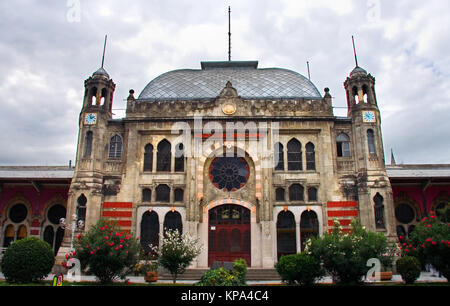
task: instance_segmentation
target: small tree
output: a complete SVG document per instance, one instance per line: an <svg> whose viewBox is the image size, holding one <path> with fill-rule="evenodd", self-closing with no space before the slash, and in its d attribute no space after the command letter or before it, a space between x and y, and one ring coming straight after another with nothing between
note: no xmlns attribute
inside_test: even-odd
<svg viewBox="0 0 450 306"><path fill-rule="evenodd" d="M303 252L303 253L287 255L282 256L276 265L276 269L282 280L290 284L298 283L299 285L308 286L313 285L316 280L323 276L323 271L320 264L320 261L311 255L307 254Z"/></svg>
<svg viewBox="0 0 450 306"><path fill-rule="evenodd" d="M161 242L159 248L151 246L157 255L159 265L168 270L172 276L174 285L179 274L183 274L187 268L200 253L202 247L199 243L199 238L195 239L186 234L181 235L175 228L175 230L167 229L163 235L161 235Z"/></svg>
<svg viewBox="0 0 450 306"><path fill-rule="evenodd" d="M92 227L83 235L78 235L75 245L75 253L70 253L68 257L75 257L79 259L83 269L86 268L99 279L101 283L111 283L117 278L124 278L128 272L132 271L138 259L140 245L137 240L128 233L121 231L114 221L101 219L97 224Z"/></svg>

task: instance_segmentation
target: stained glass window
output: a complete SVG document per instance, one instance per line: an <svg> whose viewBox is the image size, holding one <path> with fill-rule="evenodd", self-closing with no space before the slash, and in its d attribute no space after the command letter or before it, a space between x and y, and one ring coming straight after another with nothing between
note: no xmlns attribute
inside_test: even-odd
<svg viewBox="0 0 450 306"><path fill-rule="evenodd" d="M245 185L248 180L250 172L249 167L247 163L244 158L240 157L217 157L211 162L209 174L211 181L217 188L226 191L235 191L241 188Z"/></svg>

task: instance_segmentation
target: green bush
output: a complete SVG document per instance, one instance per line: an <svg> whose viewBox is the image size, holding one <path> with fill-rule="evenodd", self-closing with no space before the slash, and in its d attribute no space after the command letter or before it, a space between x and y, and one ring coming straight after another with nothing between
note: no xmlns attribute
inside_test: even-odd
<svg viewBox="0 0 450 306"><path fill-rule="evenodd" d="M301 254L286 255L281 257L279 261L276 265L276 269L283 281L292 284L296 283L302 285L309 286L314 284L315 280L323 276L323 271L318 260L312 256L305 253L299 253Z"/></svg>
<svg viewBox="0 0 450 306"><path fill-rule="evenodd" d="M208 271L203 275L201 279L196 285L201 286L245 286L246 284L247 265L245 259L238 259L233 262L233 272L221 267L217 269L213 269Z"/></svg>
<svg viewBox="0 0 450 306"><path fill-rule="evenodd" d="M138 259L139 252L141 247L137 240L128 233L121 231L113 221L105 220L99 220L97 224L92 227L83 235L79 235L75 245L75 257L79 259L81 264L82 269L88 269L87 273L91 273L99 279L101 283L110 283L117 278L123 278L134 269Z"/></svg>
<svg viewBox="0 0 450 306"><path fill-rule="evenodd" d="M398 258L397 265L397 270L398 272L402 277L406 284L411 284L415 282L419 277L421 272L421 266L419 261L416 257L410 256L406 256L399 259Z"/></svg>
<svg viewBox="0 0 450 306"><path fill-rule="evenodd" d="M55 261L54 253L50 245L46 242L35 237L31 237L16 241L12 245L8 247L3 256L1 264L1 269L7 281L11 283L23 283L34 282L43 279L50 273Z"/></svg>
<svg viewBox="0 0 450 306"><path fill-rule="evenodd" d="M372 258L378 258L382 265L387 268L392 265L392 248L388 243L386 236L382 233L369 232L352 220L352 229L351 233L346 233L342 232L340 224L335 220L335 226L332 232L311 240L307 244L305 251L321 261L325 269L332 277L334 282L341 284L359 284L370 268L367 265L368 260Z"/></svg>
<svg viewBox="0 0 450 306"><path fill-rule="evenodd" d="M247 265L245 259L243 259L242 258L234 261L233 266L233 271L234 275L238 278L239 282L239 285L246 285L246 275L248 270L247 269Z"/></svg>
<svg viewBox="0 0 450 306"><path fill-rule="evenodd" d="M200 280L196 285L201 286L235 286L238 281L236 276L231 272L227 270L222 267L219 267L221 268L209 270L204 274Z"/></svg>

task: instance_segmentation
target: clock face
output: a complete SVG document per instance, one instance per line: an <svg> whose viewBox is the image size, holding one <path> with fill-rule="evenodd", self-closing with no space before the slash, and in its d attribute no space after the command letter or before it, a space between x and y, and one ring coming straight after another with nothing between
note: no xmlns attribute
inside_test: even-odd
<svg viewBox="0 0 450 306"><path fill-rule="evenodd" d="M376 122L376 117L374 112L372 111L363 111L362 114L363 122L369 123L373 123Z"/></svg>
<svg viewBox="0 0 450 306"><path fill-rule="evenodd" d="M87 113L85 117L85 124L90 125L96 124L97 118L97 114L95 113Z"/></svg>

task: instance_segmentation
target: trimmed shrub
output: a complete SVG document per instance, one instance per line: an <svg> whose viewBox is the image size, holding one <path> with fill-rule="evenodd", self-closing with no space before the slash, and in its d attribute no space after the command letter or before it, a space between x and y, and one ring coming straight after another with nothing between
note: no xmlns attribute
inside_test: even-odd
<svg viewBox="0 0 450 306"><path fill-rule="evenodd" d="M402 277L406 284L411 284L415 282L419 277L421 272L421 266L419 261L416 257L410 256L406 256L399 259L398 258L397 265L397 270Z"/></svg>
<svg viewBox="0 0 450 306"><path fill-rule="evenodd" d="M298 284L308 286L313 285L316 280L317 279L323 276L323 271L318 260L312 256L305 253L301 253L299 254L295 254L282 256L279 261L276 265L276 269L280 276L281 276L282 280L290 284Z"/></svg>
<svg viewBox="0 0 450 306"><path fill-rule="evenodd" d="M7 281L11 283L22 283L35 282L43 279L50 273L55 261L54 252L50 245L46 242L35 237L30 237L24 239L18 240L8 247L3 256L1 264L1 269Z"/></svg>

